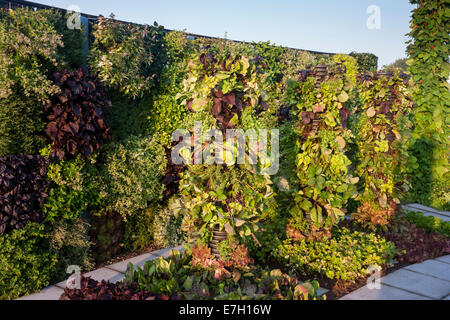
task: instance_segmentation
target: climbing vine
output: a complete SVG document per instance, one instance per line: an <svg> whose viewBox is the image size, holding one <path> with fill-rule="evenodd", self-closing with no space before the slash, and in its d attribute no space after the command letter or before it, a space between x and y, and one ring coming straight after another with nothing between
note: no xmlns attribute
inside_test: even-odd
<svg viewBox="0 0 450 320"><path fill-rule="evenodd" d="M298 119L296 127L299 133L298 145L300 150L297 156L297 175L299 179L299 187L295 199L295 205L290 212L292 216L287 228L287 236L295 240L300 240L306 238L314 240L331 237L331 226L337 223L345 214L343 209L348 199L355 195L356 190L354 185L358 180L347 171L350 161L344 152L347 142L351 137L350 131L345 128L345 122L349 113L345 106L348 96L344 84L349 81L342 64L338 64L332 67L320 66L312 70L304 70L298 82L291 82L288 93L290 104L295 103L293 113Z"/></svg>
<svg viewBox="0 0 450 320"><path fill-rule="evenodd" d="M415 84L414 99L416 104L415 115L415 126L411 142L411 150L413 155L409 162L413 185L413 194L412 198L425 204L441 207L448 204L450 194L448 185L449 173L448 160L450 115L449 117L450 94L448 81L450 70L449 58L450 52L450 26L450 0L410 0L411 4L418 5L413 11L411 23L411 31L408 35L412 38L409 42L408 49L408 54L410 58L407 62ZM430 172L426 171L431 168Z"/></svg>
<svg viewBox="0 0 450 320"><path fill-rule="evenodd" d="M408 116L412 108L413 104L408 87L408 77L404 74L386 74L379 73L362 75L359 78L359 94L362 104L356 127L359 165L356 172L361 178L361 189L358 199L362 204L353 216L357 221L372 227L388 225L396 211L402 197L409 188L406 178L407 144L410 137L409 132L412 124Z"/></svg>

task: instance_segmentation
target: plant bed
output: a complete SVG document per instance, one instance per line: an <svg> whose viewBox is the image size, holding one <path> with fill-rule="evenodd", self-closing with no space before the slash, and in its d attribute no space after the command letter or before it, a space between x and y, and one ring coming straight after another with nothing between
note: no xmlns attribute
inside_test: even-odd
<svg viewBox="0 0 450 320"><path fill-rule="evenodd" d="M195 246L182 253L172 250L170 257L166 259L162 258L146 262L142 268L129 265L124 280L115 284L104 281L99 282L82 276L81 289L70 289L66 288L60 299L65 300L155 300L193 299L197 300L212 299L216 300L229 299L246 300L250 299L281 300L290 299L299 300L318 299L318 285L316 281L299 284L298 279L283 273L279 270L270 270L251 264L251 260L239 258L224 263L212 255L210 249L205 246Z"/></svg>

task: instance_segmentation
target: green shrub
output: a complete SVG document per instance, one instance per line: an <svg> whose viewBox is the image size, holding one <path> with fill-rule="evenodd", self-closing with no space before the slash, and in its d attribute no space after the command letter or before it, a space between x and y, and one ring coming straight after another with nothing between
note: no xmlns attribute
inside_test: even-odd
<svg viewBox="0 0 450 320"><path fill-rule="evenodd" d="M86 160L80 155L72 160L61 161L57 163L51 163L48 168L47 178L52 183L43 208L46 217L46 221L51 222L58 221L62 219L74 221L81 217L84 212L89 208L99 208L102 204L102 198L99 192L99 186L94 173L89 172L90 165L85 161L94 161L94 159ZM48 154L49 150L43 150L43 154Z"/></svg>
<svg viewBox="0 0 450 320"><path fill-rule="evenodd" d="M166 158L164 148L156 137L132 137L127 140L120 143L113 143L105 147L104 152L105 152L103 162L101 166L101 174L104 180L104 185L106 211L119 213L125 220L129 217L148 207L150 204L154 204L161 200L164 189L164 185L160 182L165 172L166 164Z"/></svg>
<svg viewBox="0 0 450 320"><path fill-rule="evenodd" d="M59 11L53 10L47 10L47 18L61 37L61 39L64 45L57 50L58 56L58 60L65 68L73 70L86 66L87 62L86 56L83 52L83 47L86 36L85 35L85 31L86 27L82 24L80 29L69 29L67 26L67 19L71 16L68 12L64 17Z"/></svg>
<svg viewBox="0 0 450 320"><path fill-rule="evenodd" d="M366 234L358 232L350 232L347 228L343 228L334 232L333 238L325 241L314 241L302 240L295 242L289 239L282 243L273 254L275 258L304 275L317 274L335 280L355 280L356 278L368 275L367 270L368 266L382 266L391 262L395 253L395 246L381 237L374 234Z"/></svg>
<svg viewBox="0 0 450 320"><path fill-rule="evenodd" d="M51 276L55 269L57 258L55 254L50 252L48 244L49 237L46 231L45 226L33 223L29 223L26 227L20 230L16 230L6 235L0 236L0 299L15 299L21 296L36 292L50 284Z"/></svg>
<svg viewBox="0 0 450 320"><path fill-rule="evenodd" d="M45 126L43 119L43 111L42 106L30 99L21 99L14 95L6 99L0 99L0 156L30 154L37 154L40 149L45 146L46 139L43 133Z"/></svg>
<svg viewBox="0 0 450 320"><path fill-rule="evenodd" d="M106 119L115 142L120 142L126 140L132 136L143 136L149 134L151 130L150 129L148 117L153 113L151 107L153 102L151 97L146 96L138 101L129 98L116 90L109 90L108 96L111 100L112 106L105 110Z"/></svg>
<svg viewBox="0 0 450 320"><path fill-rule="evenodd" d="M359 72L359 73L376 72L378 69L378 57L375 55L371 53L363 53L351 52L349 55L355 58L357 61Z"/></svg>
<svg viewBox="0 0 450 320"><path fill-rule="evenodd" d="M410 94L407 88L408 81L404 76L397 73L387 76L381 74L365 75L361 77L358 86L359 94L362 104L359 110L359 116L355 131L358 153L359 164L356 172L361 179L360 189L358 200L362 203L358 211L352 217L371 228L386 227L390 225L397 206L409 188L406 177L407 145L410 135L411 122L408 116L411 111L413 104Z"/></svg>
<svg viewBox="0 0 450 320"><path fill-rule="evenodd" d="M434 0L426 1L410 0L410 3L416 6L412 13L410 39L407 49L409 58L406 62L409 66L409 71L412 75L412 79L415 85L413 89L413 96L415 104L414 123L414 128L409 148L417 159L411 159L410 176L414 177L413 182L419 186L413 188L410 198L416 199L426 205L432 205L439 208L449 208L450 194L450 187L448 182L450 178L449 161L449 118L450 94L448 81L450 73L449 49L450 35L447 30L450 20L448 1ZM424 185L423 189L420 185Z"/></svg>
<svg viewBox="0 0 450 320"><path fill-rule="evenodd" d="M155 217L158 213L160 209L160 206L153 206L143 210L128 218L124 228L124 240L123 238L124 249L130 252L135 252L143 249L148 247L149 245L154 244L153 239L153 224L155 220Z"/></svg>
<svg viewBox="0 0 450 320"><path fill-rule="evenodd" d="M292 113L295 117L295 129L297 133L298 152L295 161L297 167L295 173L298 178L298 185L293 189L295 204L290 210L291 218L288 232L290 237L296 237L321 238L330 236L331 225L335 224L346 214L342 210L349 199L355 195L356 189L354 185L358 180L351 175L347 168L351 164L344 151L347 144L352 135L349 129L344 126L348 112L344 104L349 98L348 91L352 86L352 80L354 76L348 67L349 74L344 73L346 60L342 57L336 57L336 64L328 67L328 72L336 74L324 80L311 75L312 70L305 70L298 82L290 81L287 93L287 100L292 109Z"/></svg>
<svg viewBox="0 0 450 320"><path fill-rule="evenodd" d="M52 226L52 231L50 234L50 251L56 255L57 259L57 263L52 272L52 282L55 283L63 280L68 277L67 271L67 267L73 265L79 266L82 272L87 272L92 270L94 266L91 249L92 244L89 240L88 235L88 231L89 225L81 219L70 221L64 220L56 221Z"/></svg>
<svg viewBox="0 0 450 320"><path fill-rule="evenodd" d="M92 242L92 255L97 263L102 263L114 257L123 252L123 248L124 222L122 217L120 214L116 213L103 212L101 215L89 213L89 223L91 227L89 231L89 238Z"/></svg>
<svg viewBox="0 0 450 320"><path fill-rule="evenodd" d="M423 229L429 233L436 233L441 234L450 239L450 222L444 221L438 217L430 216L424 216L423 213L409 211L405 211L404 213L406 220L412 224L415 224L419 228Z"/></svg>
<svg viewBox="0 0 450 320"><path fill-rule="evenodd" d="M175 96L183 90L182 80L186 77L185 63L187 59L194 51L193 45L182 32L173 31L168 33L164 36L164 47L167 52L167 58L168 62L162 71L158 80L158 84L155 90L152 104L143 102L141 104L145 110L152 111L148 115L149 126L151 133L161 135L162 140L165 145L169 145L171 136L174 131L182 127L184 119L188 111L185 106L181 105Z"/></svg>
<svg viewBox="0 0 450 320"><path fill-rule="evenodd" d="M253 238L255 234L259 229L258 222L268 219L273 217L275 205L270 177L266 175L258 175L241 166L211 165L194 165L189 167L189 171L182 174L182 179L180 183L183 219L183 229L189 237L198 232L201 238L205 243L211 239L211 231L215 226L240 240Z"/></svg>
<svg viewBox="0 0 450 320"><path fill-rule="evenodd" d="M174 247L182 243L184 237L181 228L183 217L181 210L182 209L180 201L177 197L173 197L168 200L167 206L162 208L159 212L157 212L152 223L153 244L156 246L165 248L170 247Z"/></svg>
<svg viewBox="0 0 450 320"><path fill-rule="evenodd" d="M45 125L42 113L43 104L53 94L60 90L47 78L48 72L57 66L58 50L62 45L61 37L47 18L51 12L47 10L34 11L27 9L19 9L8 11L0 8L0 155L20 154L37 154L39 149L44 146L45 138L43 131Z"/></svg>
<svg viewBox="0 0 450 320"><path fill-rule="evenodd" d="M142 26L130 24L125 24L114 20L114 15L109 18L100 17L92 32L94 40L90 47L89 58L89 65L93 72L98 73L98 76L105 85L122 93L131 98L141 97L145 94L149 92L154 83L154 79L156 75L155 66L160 63L154 58L159 55L156 54L161 45L163 31L163 27L156 24L153 26Z"/></svg>
<svg viewBox="0 0 450 320"><path fill-rule="evenodd" d="M22 99L29 98L35 99L41 103L47 101L49 96L59 91L47 78L47 74L50 68L54 68L58 65L57 58L57 49L62 46L61 37L47 18L48 11L44 10L33 11L29 9L20 9L7 11L2 9L0 13L0 99L8 98L10 95L19 93Z"/></svg>

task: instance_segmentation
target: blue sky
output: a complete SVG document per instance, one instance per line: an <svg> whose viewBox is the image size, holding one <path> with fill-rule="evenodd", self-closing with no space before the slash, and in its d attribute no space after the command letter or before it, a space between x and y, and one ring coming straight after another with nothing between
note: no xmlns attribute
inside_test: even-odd
<svg viewBox="0 0 450 320"><path fill-rule="evenodd" d="M100 14L107 16L112 12L121 20L150 24L156 21L168 29L185 30L192 33L221 37L227 32L228 39L251 41L270 41L275 44L297 48L328 52L348 53L352 51L375 53L379 58L379 66L385 65L405 56L405 34L409 32L410 11L414 8L407 0L280 0L228 0L224 1L204 0L57 0L50 1L35 0L37 2L63 8L73 5L79 6L82 12L96 15ZM369 16L366 11L371 4L380 7L380 29L368 29L366 23Z"/></svg>

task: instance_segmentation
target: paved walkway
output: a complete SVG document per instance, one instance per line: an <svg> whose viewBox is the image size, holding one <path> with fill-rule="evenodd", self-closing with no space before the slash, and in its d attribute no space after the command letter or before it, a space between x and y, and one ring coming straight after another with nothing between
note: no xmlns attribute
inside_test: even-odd
<svg viewBox="0 0 450 320"><path fill-rule="evenodd" d="M428 207L418 204L409 204L405 205L401 205L403 209L409 211L421 212L422 213L426 216L432 216L437 217L443 220L444 221L450 221L450 212L446 211L440 211L436 209Z"/></svg>
<svg viewBox="0 0 450 320"><path fill-rule="evenodd" d="M370 289L365 286L341 298L340 300L450 300L450 255L432 260L428 260L422 263L411 265L396 271L381 278L381 285L379 289ZM404 210L411 211L420 212L427 216L432 216L437 217L445 221L450 221L450 212L441 211L418 204L401 205Z"/></svg>
<svg viewBox="0 0 450 320"><path fill-rule="evenodd" d="M411 265L391 273L386 276L381 278L381 284L379 289L369 289L367 285L350 293L339 300L450 300L450 254L433 260L428 260L422 263Z"/></svg>

